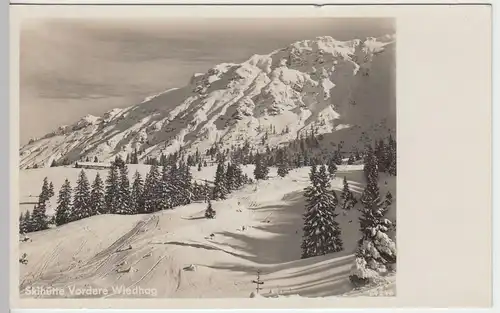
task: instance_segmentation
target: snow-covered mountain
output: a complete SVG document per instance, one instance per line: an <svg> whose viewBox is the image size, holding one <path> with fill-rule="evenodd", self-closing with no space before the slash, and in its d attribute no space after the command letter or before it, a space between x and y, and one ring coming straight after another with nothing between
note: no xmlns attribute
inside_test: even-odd
<svg viewBox="0 0 500 313"><path fill-rule="evenodd" d="M49 166L53 160L67 159L73 161L96 156L103 162L119 154L126 154L136 148L141 151L140 158L174 152L182 146L189 151L199 150L204 151L217 142L224 147L237 146L247 141L256 146L262 146L263 136L267 136L266 145L275 146L298 138L313 126L321 134L329 134L331 141L344 141L344 146L351 147L360 144L360 138L367 133L392 131L395 127L395 35L387 35L380 38L357 39L349 41L339 41L327 36L297 42L267 55L254 55L241 64L225 63L215 66L206 73L194 74L186 86L168 90L146 99L140 104L121 109L114 109L99 117L88 115L72 125L60 127L40 139L31 141L20 149L20 168L36 165Z"/></svg>

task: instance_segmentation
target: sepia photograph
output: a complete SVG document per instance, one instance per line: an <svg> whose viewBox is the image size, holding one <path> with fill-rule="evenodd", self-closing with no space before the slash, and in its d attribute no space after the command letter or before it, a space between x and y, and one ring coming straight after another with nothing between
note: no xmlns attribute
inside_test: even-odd
<svg viewBox="0 0 500 313"><path fill-rule="evenodd" d="M391 297L396 295L397 256L396 215L397 200L396 65L397 32L395 18L237 18L205 19L196 17L156 19L43 18L24 20L20 27L19 66L19 289L20 298L260 298Z"/></svg>

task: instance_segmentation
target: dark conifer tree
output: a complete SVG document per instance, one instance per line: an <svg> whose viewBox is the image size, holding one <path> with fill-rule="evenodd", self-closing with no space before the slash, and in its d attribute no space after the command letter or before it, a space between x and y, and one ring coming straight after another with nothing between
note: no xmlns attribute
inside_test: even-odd
<svg viewBox="0 0 500 313"><path fill-rule="evenodd" d="M107 213L107 209L105 201L104 185L99 173L97 173L91 188L90 203L91 211L91 215L103 214Z"/></svg>
<svg viewBox="0 0 500 313"><path fill-rule="evenodd" d="M96 155L94 158L94 163L98 163L99 161Z"/></svg>
<svg viewBox="0 0 500 313"><path fill-rule="evenodd" d="M201 171L202 169L202 164L201 160L198 164L198 171Z"/></svg>
<svg viewBox="0 0 500 313"><path fill-rule="evenodd" d="M236 178L234 169L234 165L230 163L228 163L226 173L226 188L228 191L235 190L236 188Z"/></svg>
<svg viewBox="0 0 500 313"><path fill-rule="evenodd" d="M70 222L70 217L72 214L72 205L71 201L72 197L72 189L70 183L67 178L59 191L58 200L58 204L56 209L55 222L57 226L59 226Z"/></svg>
<svg viewBox="0 0 500 313"><path fill-rule="evenodd" d="M144 212L144 200L143 196L144 188L144 183L141 175L137 170L134 175L131 193L131 208L133 209L133 213L135 214Z"/></svg>
<svg viewBox="0 0 500 313"><path fill-rule="evenodd" d="M225 170L225 166L223 161L219 161L216 172L215 180L214 181L213 200L226 199L228 193L227 186Z"/></svg>
<svg viewBox="0 0 500 313"><path fill-rule="evenodd" d="M289 172L289 168L288 165L284 162L278 166L277 174L281 177L285 177Z"/></svg>
<svg viewBox="0 0 500 313"><path fill-rule="evenodd" d="M162 184L161 181L161 177L158 166L154 164L150 166L150 170L146 177L144 188L144 211L147 213L151 213L160 210L160 206L161 188Z"/></svg>
<svg viewBox="0 0 500 313"><path fill-rule="evenodd" d="M190 169L190 167L185 163L181 161L180 165L179 166L178 184L182 196L181 205L185 205L189 204L193 201L192 184L192 175Z"/></svg>
<svg viewBox="0 0 500 313"><path fill-rule="evenodd" d="M254 176L256 180L264 180L268 179L269 169L262 155L261 154L257 154L255 162Z"/></svg>
<svg viewBox="0 0 500 313"><path fill-rule="evenodd" d="M49 187L48 196L48 200L54 196L55 195L54 191L54 187L52 182L50 182Z"/></svg>
<svg viewBox="0 0 500 313"><path fill-rule="evenodd" d="M119 186L120 188L119 170L115 161L109 170L108 175L106 178L105 196L106 210L107 213L116 214L119 207L120 201L120 195Z"/></svg>
<svg viewBox="0 0 500 313"><path fill-rule="evenodd" d="M342 208L344 212L350 211L356 204L357 202L352 192L349 188L348 181L347 183L347 179L344 175L343 186L343 191L341 195L342 203Z"/></svg>
<svg viewBox="0 0 500 313"><path fill-rule="evenodd" d="M22 213L21 213L19 217L19 234L26 234L28 232L27 229L27 224L26 215ZM25 212L28 213L29 211Z"/></svg>
<svg viewBox="0 0 500 313"><path fill-rule="evenodd" d="M388 162L387 167L387 169L390 175L396 176L397 170L396 172L397 167L396 142L390 135L389 139L388 148L388 153L389 157L387 161Z"/></svg>
<svg viewBox="0 0 500 313"><path fill-rule="evenodd" d="M172 169L175 167L171 167L170 173L167 166L162 166L161 178L160 189L159 210L165 210L171 208L176 205L175 200L179 198L178 191L173 183L175 180L173 175L177 175L177 172Z"/></svg>
<svg viewBox="0 0 500 313"><path fill-rule="evenodd" d="M208 204L207 208L205 212L205 217L209 219L211 219L215 218L216 212L212 207L212 204L209 198L208 200Z"/></svg>
<svg viewBox="0 0 500 313"><path fill-rule="evenodd" d="M337 149L334 155L334 163L337 165L341 165L342 163L342 156L340 152L340 149Z"/></svg>
<svg viewBox="0 0 500 313"><path fill-rule="evenodd" d="M34 208L32 214L31 219L33 226L33 230L31 231L36 231L43 230L48 228L48 218L46 214L46 205L49 200L50 196L50 189L48 179L49 178L45 177L43 183L41 192L39 196L38 203Z"/></svg>
<svg viewBox="0 0 500 313"><path fill-rule="evenodd" d="M387 160L388 156L387 152L387 148L383 140L379 140L377 144L374 152L377 159L377 163L378 171L381 172L386 172L387 166Z"/></svg>
<svg viewBox="0 0 500 313"><path fill-rule="evenodd" d="M28 233L34 231L34 227L31 214L29 210L25 212L24 219L24 227L25 233Z"/></svg>
<svg viewBox="0 0 500 313"><path fill-rule="evenodd" d="M339 215L335 213L335 209L338 203L338 200L334 191L330 190L330 180L327 173L326 167L322 165L319 172L315 172L315 167L312 168L310 176L311 180L311 186L307 188L305 194L307 203L306 207L306 211L304 215L303 240L301 247L302 249L302 258L306 258L342 251L343 245L340 226L335 217Z"/></svg>
<svg viewBox="0 0 500 313"><path fill-rule="evenodd" d="M138 164L138 155L137 150L135 147L134 150L131 155L130 162L132 164Z"/></svg>
<svg viewBox="0 0 500 313"><path fill-rule="evenodd" d="M337 170L337 165L336 167L335 159L333 158L331 158L328 163L328 171L330 175L330 176L334 177Z"/></svg>
<svg viewBox="0 0 500 313"><path fill-rule="evenodd" d="M239 163L235 163L233 164L234 182L234 189L238 189L242 187L246 183L242 168L241 169L241 165Z"/></svg>
<svg viewBox="0 0 500 313"><path fill-rule="evenodd" d="M45 205L45 203L49 200L51 192L50 191L50 187L49 182L47 177L45 177L43 181L41 192L39 195L39 199L38 204L41 205Z"/></svg>
<svg viewBox="0 0 500 313"><path fill-rule="evenodd" d="M91 192L89 182L86 175L84 170L81 170L74 189L73 207L69 216L70 221L74 221L89 217L92 215L91 202Z"/></svg>
<svg viewBox="0 0 500 313"><path fill-rule="evenodd" d="M132 214L133 212L130 201L130 184L128 176L128 168L125 164L119 168L119 175L120 175L118 192L119 194L119 201L117 211L118 214Z"/></svg>
<svg viewBox="0 0 500 313"><path fill-rule="evenodd" d="M364 171L365 177L368 183L371 180L377 181L378 179L378 162L375 154L371 146L368 146L367 150L365 154L364 163Z"/></svg>

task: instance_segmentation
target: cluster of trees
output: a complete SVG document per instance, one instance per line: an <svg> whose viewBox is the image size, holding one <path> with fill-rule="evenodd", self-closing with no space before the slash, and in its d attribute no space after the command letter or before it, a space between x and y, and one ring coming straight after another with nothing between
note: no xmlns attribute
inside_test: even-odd
<svg viewBox="0 0 500 313"><path fill-rule="evenodd" d="M339 205L346 214L359 204L358 208L360 215L359 220L361 237L356 250L356 257L350 277L352 283L358 286L374 281L382 273L394 269L396 262L396 245L388 235L389 230L395 230L395 224L386 217L389 208L393 201L393 195L388 191L384 198L380 194L378 184L379 174L382 162L384 171L392 175L396 175L395 142L389 136L389 144L379 142L375 151L371 147L367 148L364 161L364 172L367 184L359 200L355 196L350 189L346 176L343 181L344 186L339 200L334 190L330 190L330 178L335 175L336 167L334 161L319 167L313 165L309 174L311 185L305 189L306 207L304 215L303 238L301 247L302 251L302 258L307 258L342 251L343 245L340 226L336 219L338 215L336 209Z"/></svg>
<svg viewBox="0 0 500 313"><path fill-rule="evenodd" d="M53 183L49 181L46 176L43 181L41 193L39 194L38 201L35 205L32 212L28 211L20 214L19 219L19 233L23 234L35 231L43 230L48 228L50 223L46 213L49 200L54 196L54 188Z"/></svg>
<svg viewBox="0 0 500 313"><path fill-rule="evenodd" d="M46 229L51 222L57 226L99 214L133 214L150 213L188 204L194 201L225 199L232 190L238 189L253 181L242 170L240 164L220 161L216 173L213 188L206 182L202 184L193 181L189 165L181 161L178 164L167 158L163 160L163 166L152 164L149 171L144 180L140 173L136 171L131 182L129 181L127 163L118 156L112 163L105 181L103 181L98 172L92 184L90 184L85 171L81 169L74 189L67 178L59 191L55 216L50 221L46 213L46 203L54 194L53 186L45 177L39 200L32 213L28 212L20 216L20 233L24 233ZM212 218L216 216L209 201L208 217Z"/></svg>
<svg viewBox="0 0 500 313"><path fill-rule="evenodd" d="M339 214L335 212L339 204L344 213L352 210L358 202L351 191L346 177L344 177L344 188L339 200L335 191L331 189L330 180L335 173L329 173L328 166L324 165L318 166L312 165L309 176L311 184L305 189L306 207L304 217L302 249L302 258L307 258L326 254L343 250L343 245L340 226L336 219Z"/></svg>
<svg viewBox="0 0 500 313"><path fill-rule="evenodd" d="M232 190L236 190L240 188L246 184L252 183L252 179L248 177L248 175L244 174L240 164L232 162L228 162L227 166L223 159L218 163L215 176L214 185L211 197L212 200L217 200L226 199L228 195Z"/></svg>
<svg viewBox="0 0 500 313"><path fill-rule="evenodd" d="M380 140L375 144L375 148L368 146L365 156L365 174L370 171L384 172L394 176L398 175L397 174L397 168L396 141L390 135L386 144L385 140Z"/></svg>

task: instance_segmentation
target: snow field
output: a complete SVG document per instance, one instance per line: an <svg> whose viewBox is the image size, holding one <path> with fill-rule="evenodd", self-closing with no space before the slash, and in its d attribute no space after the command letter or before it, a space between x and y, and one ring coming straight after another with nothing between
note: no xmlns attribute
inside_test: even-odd
<svg viewBox="0 0 500 313"><path fill-rule="evenodd" d="M360 295L375 291L352 291L348 278L358 237L358 212L354 210L345 215L337 209L345 250L337 253L301 260L302 218L304 207L303 189L309 185L309 167L293 170L284 178L278 177L273 167L270 172L270 179L246 186L234 192L225 200L211 202L217 213L216 219L203 219L206 203L198 202L171 210L141 215L99 215L56 228L28 234L32 240L20 243L20 252L28 255L28 265L21 265L20 290L29 285L63 287L70 285L108 288L119 285L129 287L156 288L158 297L201 298L247 297L256 287L251 281L256 278L256 271L261 270L261 280L265 282L261 294L265 296L282 295L297 295L305 297L321 297L345 294ZM65 178L69 179L74 187L80 169L57 167L21 171L21 201L39 193L44 176L54 183L56 195ZM340 198L342 179L346 176L353 192L357 198L364 187L362 165L339 166L336 178L332 180L332 187ZM381 174L379 183L381 196L388 190L395 196L396 178ZM215 165L198 170L192 167L193 179L214 181ZM149 169L148 165L128 165L130 178L138 169L144 177ZM97 171L105 181L107 171L86 170L89 181L93 180ZM244 166L243 171L253 178L253 166ZM395 200L388 217L395 217ZM394 286L389 284L388 291L379 291L389 293ZM193 264L193 271L183 270ZM108 297L121 297L124 295L108 295ZM55 208L55 196L51 201Z"/></svg>

